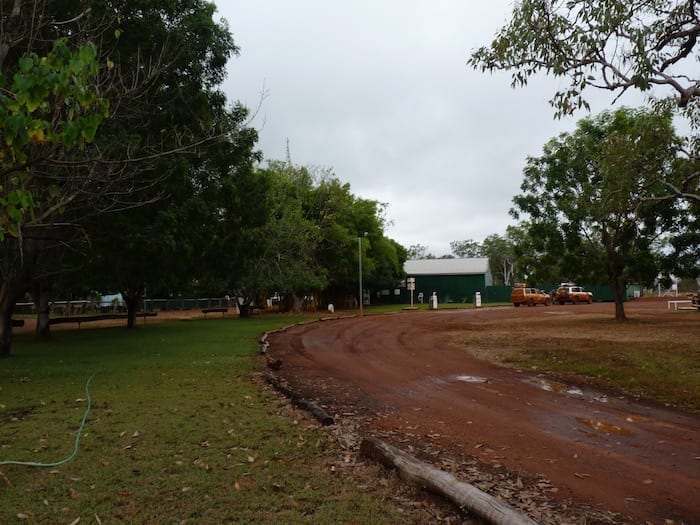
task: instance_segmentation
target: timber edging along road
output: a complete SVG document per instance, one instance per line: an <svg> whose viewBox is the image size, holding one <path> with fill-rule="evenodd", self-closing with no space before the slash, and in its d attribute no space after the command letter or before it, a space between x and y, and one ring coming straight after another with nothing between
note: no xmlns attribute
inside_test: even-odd
<svg viewBox="0 0 700 525"><path fill-rule="evenodd" d="M263 375L267 382L293 401L295 405L310 412L322 425L327 426L334 424L334 420L324 409L314 402L303 398L289 388L285 382L270 372L264 372Z"/></svg>

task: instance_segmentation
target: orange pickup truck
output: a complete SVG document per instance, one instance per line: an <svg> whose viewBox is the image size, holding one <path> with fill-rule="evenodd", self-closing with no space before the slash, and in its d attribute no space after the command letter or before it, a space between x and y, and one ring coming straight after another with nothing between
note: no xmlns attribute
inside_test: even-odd
<svg viewBox="0 0 700 525"><path fill-rule="evenodd" d="M573 304L584 303L590 304L593 300L593 295L591 292L585 291L582 286L568 285L566 286L560 286L557 290L555 296L555 302L558 304L564 304L568 302Z"/></svg>

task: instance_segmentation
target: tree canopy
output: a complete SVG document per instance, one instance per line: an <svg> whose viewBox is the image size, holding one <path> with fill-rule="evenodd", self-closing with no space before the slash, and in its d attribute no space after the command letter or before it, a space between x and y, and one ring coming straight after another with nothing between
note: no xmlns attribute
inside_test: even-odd
<svg viewBox="0 0 700 525"><path fill-rule="evenodd" d="M678 166L678 141L669 113L660 115L651 110L634 110L622 108L614 112L604 112L596 117L580 120L574 133L561 135L546 144L541 157L528 159L520 194L514 198L513 216L518 218L525 213L529 218L524 224L536 251L558 259L562 278L579 277L595 282L601 279L601 269L612 288L616 306L616 319L624 319L625 284L631 281L649 282L659 270L658 261L652 255L654 244L683 213L685 208L660 198L666 191L665 182L673 183L685 174Z"/></svg>
<svg viewBox="0 0 700 525"><path fill-rule="evenodd" d="M654 87L663 88L668 96L675 97L679 106L697 105L696 99L700 94L700 79L695 68L697 38L700 34L700 20L695 1L689 0L643 0L632 2L617 0L602 2L594 0L524 0L515 4L510 22L500 30L491 44L477 49L472 54L468 64L486 71L504 70L512 72L513 86L525 85L532 75L543 72L568 79L569 85L557 92L551 101L558 114L567 114L581 107L589 108L583 92L590 87L604 89L619 93L631 88L646 91Z"/></svg>
<svg viewBox="0 0 700 525"><path fill-rule="evenodd" d="M700 33L700 19L696 2L692 0L643 0L632 2L617 0L602 2L595 0L524 0L515 4L510 22L501 29L489 46L483 46L473 51L468 61L472 67L491 72L502 70L511 72L513 87L525 86L533 75L544 73L567 80L550 100L557 116L568 115L580 108L590 109L586 98L589 88L608 90L618 96L632 88L656 97L655 105L677 106L688 119L692 134L687 138L688 156L695 159L700 153L700 77L697 70L697 40ZM667 182L665 198L700 200L700 170L687 173L673 184Z"/></svg>
<svg viewBox="0 0 700 525"><path fill-rule="evenodd" d="M246 302L260 301L275 294L282 297L289 309L300 309L305 297L307 301L342 304L359 299L356 295L358 280L358 256L362 257L364 283L375 288L394 288L403 276L403 263L406 258L405 249L384 235L384 206L376 201L359 198L352 194L349 185L341 183L331 171L293 165L289 162L274 161L258 171L268 189L259 205L266 213L266 219L260 226L244 230L246 259L237 272L230 272L229 288Z"/></svg>
<svg viewBox="0 0 700 525"><path fill-rule="evenodd" d="M0 15L0 88L2 111L13 113L2 121L13 128L3 129L4 148L13 147L12 156L3 156L3 198L12 205L4 209L1 230L12 234L3 240L2 286L0 290L0 356L9 351L10 317L15 299L30 287L36 270L27 263L47 257L47 247L58 242L71 245L81 240L74 232L88 233L88 223L99 214L133 209L170 197L164 180L180 176L198 163L205 148L217 141L235 141L241 127L240 108L226 109L226 97L218 90L228 58L237 51L227 27L212 20L216 5L202 0L136 0L111 2L37 1L2 0ZM15 154L21 147L20 137L28 144L24 158Z"/></svg>

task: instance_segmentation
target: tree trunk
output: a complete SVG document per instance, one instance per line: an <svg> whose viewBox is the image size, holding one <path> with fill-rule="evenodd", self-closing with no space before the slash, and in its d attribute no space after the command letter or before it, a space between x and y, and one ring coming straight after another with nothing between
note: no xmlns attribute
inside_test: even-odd
<svg viewBox="0 0 700 525"><path fill-rule="evenodd" d="M41 338L50 338L50 325L49 321L50 313L49 301L50 293L50 286L41 281L36 281L32 287L32 298L35 304L37 311L36 335Z"/></svg>
<svg viewBox="0 0 700 525"><path fill-rule="evenodd" d="M6 295L0 291L0 358L5 357L9 357L11 349L12 337L12 315L14 308L14 299L10 303L7 299ZM3 283L3 289L5 287Z"/></svg>
<svg viewBox="0 0 700 525"><path fill-rule="evenodd" d="M250 317L251 307L249 304L240 304L239 307L239 316L242 318L246 318Z"/></svg>
<svg viewBox="0 0 700 525"><path fill-rule="evenodd" d="M251 302L247 300L240 301L240 299L236 302L238 303L239 317L244 318L249 318L251 314L252 307L251 306Z"/></svg>
<svg viewBox="0 0 700 525"><path fill-rule="evenodd" d="M135 291L122 291L121 293L127 308L127 328L131 329L136 328L136 319L138 310L138 306L141 299L143 295L137 290Z"/></svg>
<svg viewBox="0 0 700 525"><path fill-rule="evenodd" d="M301 313L303 308L303 302L302 298L298 296L299 295L293 293L292 295L291 293L291 299L292 303L291 308L292 313L297 314Z"/></svg>
<svg viewBox="0 0 700 525"><path fill-rule="evenodd" d="M9 357L11 351L12 337L12 317L19 288L16 282L12 277L4 280L0 286L0 358L5 357Z"/></svg>
<svg viewBox="0 0 700 525"><path fill-rule="evenodd" d="M614 236L603 228L602 237L606 252L606 268L609 282L612 286L613 297L615 304L615 321L625 321L626 319L624 308L625 292L626 292L624 284L620 278L620 267L617 263L617 254L614 241Z"/></svg>
<svg viewBox="0 0 700 525"><path fill-rule="evenodd" d="M617 281L616 282L613 288L613 294L615 302L615 319L618 321L626 321L626 316L624 306L625 297L624 296L625 291L623 285Z"/></svg>

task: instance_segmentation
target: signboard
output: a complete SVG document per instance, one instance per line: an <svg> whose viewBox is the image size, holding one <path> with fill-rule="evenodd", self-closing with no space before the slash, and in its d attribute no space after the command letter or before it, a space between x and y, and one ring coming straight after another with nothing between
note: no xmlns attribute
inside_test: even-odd
<svg viewBox="0 0 700 525"><path fill-rule="evenodd" d="M406 279L407 285L407 290L412 291L416 290L415 289L415 278L411 277L410 277Z"/></svg>

